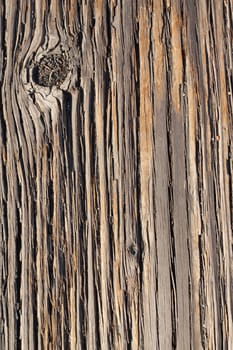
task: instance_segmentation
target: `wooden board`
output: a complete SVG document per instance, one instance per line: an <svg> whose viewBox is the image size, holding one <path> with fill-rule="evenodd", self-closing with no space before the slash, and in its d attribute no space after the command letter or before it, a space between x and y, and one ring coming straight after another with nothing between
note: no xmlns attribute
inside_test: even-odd
<svg viewBox="0 0 233 350"><path fill-rule="evenodd" d="M233 222L233 125L232 42L233 0L92 0L2 0L0 4L0 215L0 349L104 349L186 350L191 349L233 349L232 238Z"/></svg>

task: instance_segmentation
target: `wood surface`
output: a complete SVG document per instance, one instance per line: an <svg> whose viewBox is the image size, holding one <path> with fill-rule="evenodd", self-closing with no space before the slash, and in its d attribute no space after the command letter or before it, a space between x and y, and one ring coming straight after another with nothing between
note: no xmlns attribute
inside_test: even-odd
<svg viewBox="0 0 233 350"><path fill-rule="evenodd" d="M127 349L164 350L233 349L233 241L233 77L232 68L233 0L0 0L0 314L0 350L62 349L115 350Z"/></svg>

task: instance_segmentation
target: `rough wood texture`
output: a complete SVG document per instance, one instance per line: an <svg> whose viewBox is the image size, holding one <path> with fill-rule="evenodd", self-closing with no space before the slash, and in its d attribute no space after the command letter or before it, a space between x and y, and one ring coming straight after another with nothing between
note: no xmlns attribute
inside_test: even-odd
<svg viewBox="0 0 233 350"><path fill-rule="evenodd" d="M0 130L0 349L90 349L125 349L166 350L233 349L233 280L232 267L233 191L233 108L232 43L233 1L227 0L0 0L0 79L1 83Z"/></svg>

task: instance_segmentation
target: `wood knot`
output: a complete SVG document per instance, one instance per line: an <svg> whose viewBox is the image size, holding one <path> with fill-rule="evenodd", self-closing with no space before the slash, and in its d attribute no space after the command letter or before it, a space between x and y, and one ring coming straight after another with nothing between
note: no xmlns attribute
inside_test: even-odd
<svg viewBox="0 0 233 350"><path fill-rule="evenodd" d="M60 86L66 78L70 70L69 65L68 57L63 53L61 54L50 54L45 56L38 62L34 66L32 72L32 78L35 83L44 87Z"/></svg>

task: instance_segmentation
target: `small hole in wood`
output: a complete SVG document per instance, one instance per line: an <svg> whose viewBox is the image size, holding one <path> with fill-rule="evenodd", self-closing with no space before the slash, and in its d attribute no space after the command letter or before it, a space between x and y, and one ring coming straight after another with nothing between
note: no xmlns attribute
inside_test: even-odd
<svg viewBox="0 0 233 350"><path fill-rule="evenodd" d="M137 248L135 244L132 244L128 247L128 251L130 255L135 256L137 253Z"/></svg>

